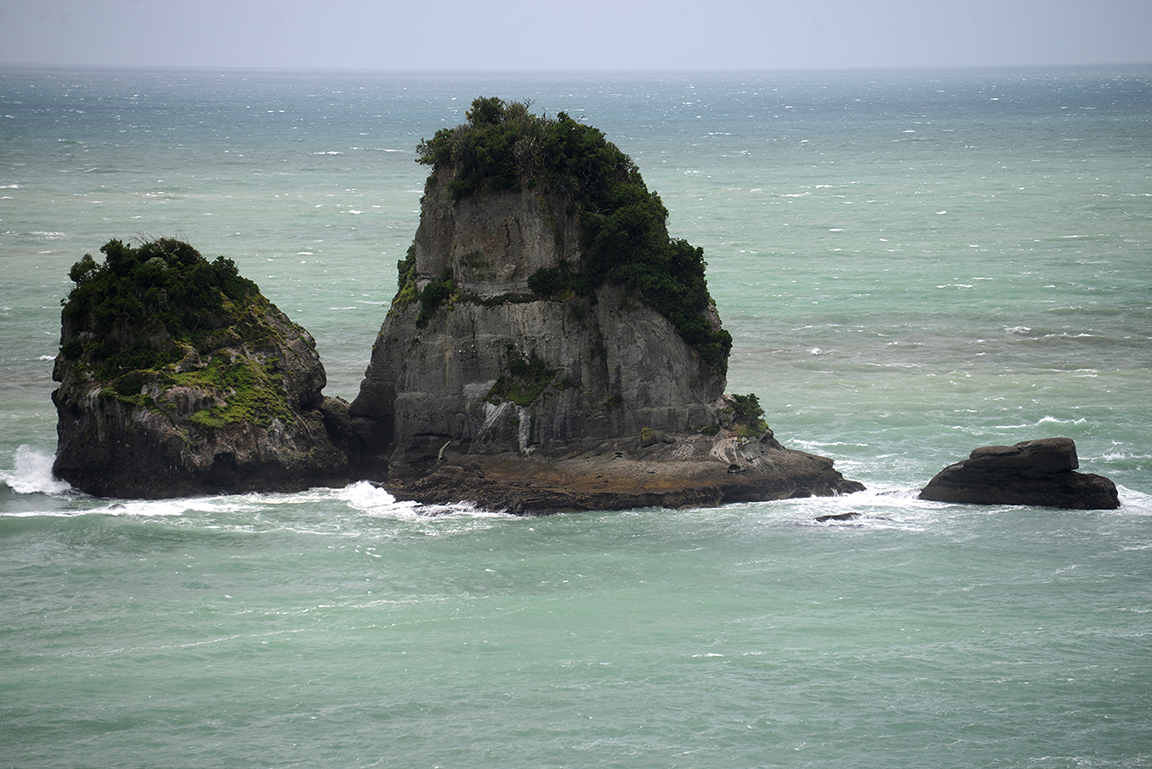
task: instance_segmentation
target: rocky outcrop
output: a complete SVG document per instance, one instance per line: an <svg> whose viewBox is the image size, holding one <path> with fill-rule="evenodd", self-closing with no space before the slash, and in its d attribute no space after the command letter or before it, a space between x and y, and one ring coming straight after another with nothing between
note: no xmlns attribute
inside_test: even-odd
<svg viewBox="0 0 1152 769"><path fill-rule="evenodd" d="M683 243L669 240L659 199L649 194L628 159L595 132L562 116L556 123L505 112L479 123L477 100L467 126L422 147L433 170L426 185L418 230L408 260L400 265L400 288L378 335L361 389L350 410L356 430L379 465L388 464L389 485L398 495L427 502L472 501L487 507L523 512L691 505L854 491L863 488L834 471L831 460L785 449L772 436L754 399L724 396L729 339L704 288L702 254ZM549 171L560 163L514 164L516 178L498 183L468 158L491 156L467 143L507 128L510 132L491 144L514 156L531 158L534 147L556 145L561 156L577 145L598 159L572 163L572 173ZM619 204L598 186L611 186Z"/></svg>
<svg viewBox="0 0 1152 769"><path fill-rule="evenodd" d="M114 240L105 247L106 263L98 266L89 256L72 269L77 285L64 308L61 350L53 373L60 386L52 395L58 411L58 448L53 473L80 489L98 496L159 498L221 492L286 491L347 482L352 476L351 458L358 442L347 415L347 403L321 395L326 379L311 336L265 299L254 284L239 277L230 261L221 259L211 265L186 243L162 239L134 249Z"/></svg>
<svg viewBox="0 0 1152 769"><path fill-rule="evenodd" d="M1074 509L1114 509L1120 506L1116 485L1103 476L1075 472L1079 465L1074 442L1068 438L1051 438L1023 442L1010 446L988 446L973 450L967 460L951 465L938 473L920 493L919 499L957 503L1030 505Z"/></svg>

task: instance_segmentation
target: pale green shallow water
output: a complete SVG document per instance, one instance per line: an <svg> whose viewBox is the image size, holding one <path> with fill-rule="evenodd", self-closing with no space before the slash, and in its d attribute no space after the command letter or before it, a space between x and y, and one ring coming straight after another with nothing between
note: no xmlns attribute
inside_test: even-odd
<svg viewBox="0 0 1152 769"><path fill-rule="evenodd" d="M1121 70L523 78L211 73L0 72L0 664L0 767L314 766L461 767L1140 767L1152 764L1152 416L1152 69ZM366 488L147 503L84 498L49 477L56 417L48 395L69 265L113 237L181 235L211 257L224 254L318 340L333 394L353 398L416 223L425 168L413 163L416 142L449 124L480 94L533 99L535 109L583 116L633 157L670 210L673 234L705 248L711 289L735 342L729 390L757 393L783 443L825 454L871 490L861 495L682 511L650 510L523 519L465 508L423 511ZM948 506L914 500L915 488L976 446L1057 435L1075 438L1084 470L1110 476L1122 489L1118 512ZM861 511L850 525L814 524L817 514Z"/></svg>

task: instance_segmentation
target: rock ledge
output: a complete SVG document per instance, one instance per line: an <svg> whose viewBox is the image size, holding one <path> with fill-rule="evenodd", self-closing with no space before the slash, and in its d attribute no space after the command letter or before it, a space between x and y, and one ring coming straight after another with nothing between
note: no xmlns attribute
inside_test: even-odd
<svg viewBox="0 0 1152 769"><path fill-rule="evenodd" d="M443 463L431 473L408 483L394 481L387 488L398 497L437 505L465 501L484 508L518 514L541 514L578 511L631 509L641 507L705 507L728 503L843 494L864 490L863 484L842 478L830 459L782 447L768 431L760 440L721 435L710 437L699 435L662 436L660 441L646 446L643 441L604 441L564 455L548 456L509 453L489 455L462 455L445 450Z"/></svg>

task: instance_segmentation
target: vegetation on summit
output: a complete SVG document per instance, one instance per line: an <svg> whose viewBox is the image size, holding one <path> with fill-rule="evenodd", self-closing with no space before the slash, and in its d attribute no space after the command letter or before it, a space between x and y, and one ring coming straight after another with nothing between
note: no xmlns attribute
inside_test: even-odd
<svg viewBox="0 0 1152 769"><path fill-rule="evenodd" d="M145 242L135 249L119 240L111 240L100 249L106 256L105 264L98 264L88 253L70 269L69 276L76 285L63 303L65 318L74 320L89 317L98 331L125 322L157 323L173 336L182 336L205 327L218 327L233 319L235 304L259 295L258 285L240 275L233 261L222 256L210 263L191 245L174 239L164 238Z"/></svg>

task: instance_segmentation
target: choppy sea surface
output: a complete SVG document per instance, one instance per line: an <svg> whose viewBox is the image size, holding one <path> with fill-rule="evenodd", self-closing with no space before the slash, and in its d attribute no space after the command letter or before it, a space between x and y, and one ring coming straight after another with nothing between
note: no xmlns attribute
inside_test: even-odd
<svg viewBox="0 0 1152 769"><path fill-rule="evenodd" d="M1152 67L1051 70L551 76L0 70L0 766L7 767L972 767L1148 767L1152 760ZM70 264L114 238L181 236L210 258L223 254L319 342L332 396L354 397L417 219L426 168L413 163L418 140L459 122L479 95L531 101L533 110L588 120L633 158L670 211L671 233L705 249L711 291L735 340L728 390L756 393L782 443L835 458L838 469L870 489L858 495L684 510L657 509L521 518L465 506L422 509L365 484L286 495L251 495L150 502L89 498L50 476L56 437L51 375ZM916 501L916 489L973 448L1055 435L1076 440L1082 469L1116 481L1123 506L1114 512L963 506ZM817 524L816 515L858 511L856 521Z"/></svg>

